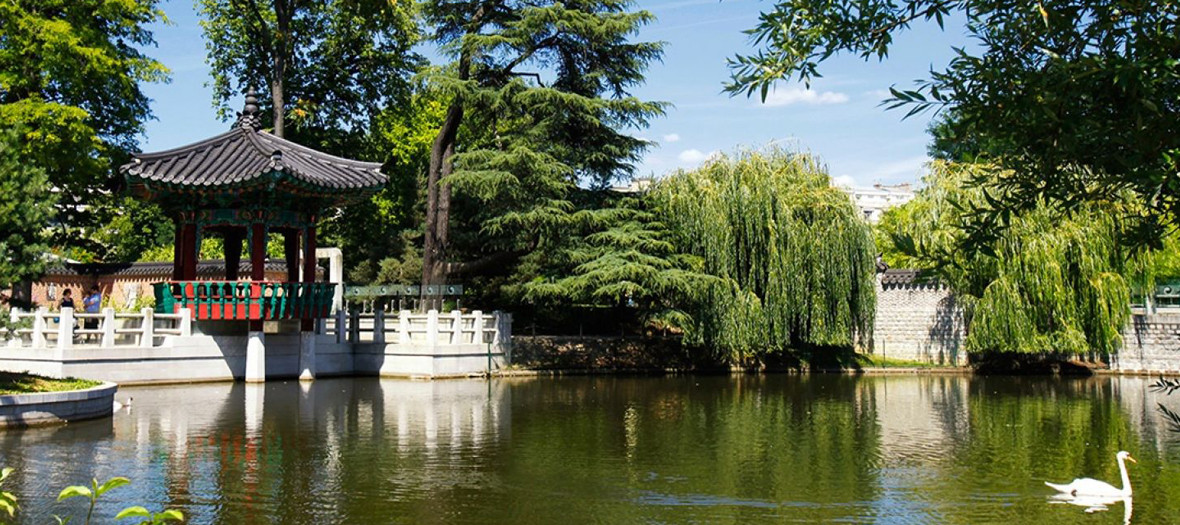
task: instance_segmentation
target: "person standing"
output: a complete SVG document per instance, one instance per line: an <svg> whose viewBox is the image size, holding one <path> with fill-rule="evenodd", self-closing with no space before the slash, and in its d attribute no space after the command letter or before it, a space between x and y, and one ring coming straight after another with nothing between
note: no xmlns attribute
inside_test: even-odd
<svg viewBox="0 0 1180 525"><path fill-rule="evenodd" d="M97 284L91 287L88 295L83 299L84 311L88 314L99 314L102 300L101 290ZM88 330L93 330L98 328L98 318L87 318L84 321L84 328ZM96 334L87 334L87 339L91 339L95 338Z"/></svg>
<svg viewBox="0 0 1180 525"><path fill-rule="evenodd" d="M75 304L72 295L71 289L67 288L62 292L61 302L60 300L59 308L63 309L66 308L75 308Z"/></svg>

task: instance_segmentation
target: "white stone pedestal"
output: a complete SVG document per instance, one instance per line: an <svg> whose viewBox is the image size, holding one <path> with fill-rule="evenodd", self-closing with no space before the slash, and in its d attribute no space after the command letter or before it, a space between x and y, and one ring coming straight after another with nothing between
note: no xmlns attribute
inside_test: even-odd
<svg viewBox="0 0 1180 525"><path fill-rule="evenodd" d="M249 331L246 353L245 382L264 382L266 378L265 375L265 334L261 331Z"/></svg>
<svg viewBox="0 0 1180 525"><path fill-rule="evenodd" d="M316 373L316 334L313 332L305 331L300 333L300 370L299 379L302 381L311 381L315 379Z"/></svg>

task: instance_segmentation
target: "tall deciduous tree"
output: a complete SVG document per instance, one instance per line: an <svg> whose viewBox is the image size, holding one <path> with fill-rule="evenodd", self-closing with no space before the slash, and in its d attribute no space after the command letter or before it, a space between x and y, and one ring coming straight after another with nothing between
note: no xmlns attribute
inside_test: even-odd
<svg viewBox="0 0 1180 525"><path fill-rule="evenodd" d="M658 184L651 195L662 219L673 231L671 239L680 252L702 258L700 271L717 278L692 311L694 322L687 333L689 340L728 352L736 359L816 346L850 346L870 340L875 308L875 263L872 233L847 195L831 185L829 175L813 157L803 154L774 151L767 153L747 152L710 161L696 171L676 173Z"/></svg>
<svg viewBox="0 0 1180 525"><path fill-rule="evenodd" d="M13 283L37 277L44 268L47 247L45 233L53 213L54 196L50 192L48 178L43 170L27 162L22 157L21 134L13 130L0 131L0 289L8 288Z"/></svg>
<svg viewBox="0 0 1180 525"><path fill-rule="evenodd" d="M136 148L136 137L142 130L142 123L151 116L147 98L140 89L141 83L167 80L166 67L142 53L141 49L155 44L147 25L163 19L156 0L99 1L95 0L14 0L0 3L0 128L21 128L25 136L20 140L22 161L42 169L58 196L56 244L102 250L91 238L100 217L93 211L111 201L110 193L119 183L110 176L112 164L120 162L127 152Z"/></svg>
<svg viewBox="0 0 1180 525"><path fill-rule="evenodd" d="M662 113L663 104L637 100L627 92L641 81L647 65L661 56L660 43L630 42L638 29L653 18L647 11L629 12L630 2L623 0L582 0L571 2L522 2L514 0L437 2L424 7L434 38L454 61L430 77L452 99L430 150L422 279L424 284L443 282L449 274L471 272L505 259L506 255L540 249L572 215L568 195L578 182L600 186L616 178L628 176L647 143L626 134L626 129L645 127L649 119ZM471 260L460 262L450 238L452 186L474 200L471 226L485 233L479 248L466 254Z"/></svg>
<svg viewBox="0 0 1180 525"><path fill-rule="evenodd" d="M199 4L213 78L214 96L223 116L229 114L234 98L251 86L269 91L270 101L262 107L272 115L275 135L284 136L289 118L297 127L338 129L368 126L371 116L407 93L407 80L419 61L412 49L418 38L411 3L382 0L201 0Z"/></svg>
<svg viewBox="0 0 1180 525"><path fill-rule="evenodd" d="M1041 202L1031 210L1009 217L1010 228L976 252L959 249L977 217L972 211L992 205L983 188L968 186L968 181L1000 178L1008 174L988 165L933 162L924 187L911 202L887 212L881 223L885 251L904 254L905 262L931 271L958 293L970 311L966 347L971 353L1106 354L1117 352L1122 343L1120 333L1128 319L1131 286L1149 287L1155 270L1152 256L1119 243L1129 229L1135 228L1143 209L1129 198L1088 202L1069 215Z"/></svg>
<svg viewBox="0 0 1180 525"><path fill-rule="evenodd" d="M1011 175L994 181L1002 198L982 232L1004 223L1002 210L1033 208L1042 197L1076 206L1093 199L1109 199L1130 188L1155 214L1175 218L1180 208L1180 69L1176 50L1180 47L1180 4L1156 0L1113 1L1047 0L1024 4L992 0L868 0L864 1L782 0L762 14L758 26L749 31L758 49L756 54L732 58L733 78L726 88L733 93L766 94L771 84L788 78L808 82L819 74L819 63L844 52L867 59L887 57L896 35L921 21L941 24L950 16L966 19L966 41L946 68L933 72L913 90L893 90L893 105L910 107L910 114L934 107L952 107L955 115L947 130L989 145L989 160L1011 171ZM990 238L977 236L985 244Z"/></svg>

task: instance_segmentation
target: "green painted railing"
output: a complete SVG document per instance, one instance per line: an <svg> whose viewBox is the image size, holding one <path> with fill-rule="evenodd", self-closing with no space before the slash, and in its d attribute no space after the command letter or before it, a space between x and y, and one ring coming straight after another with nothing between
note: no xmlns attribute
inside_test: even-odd
<svg viewBox="0 0 1180 525"><path fill-rule="evenodd" d="M336 285L332 283L270 282L246 281L172 281L154 284L157 313L176 313L182 308L189 308L195 320L279 320L325 318L330 315Z"/></svg>

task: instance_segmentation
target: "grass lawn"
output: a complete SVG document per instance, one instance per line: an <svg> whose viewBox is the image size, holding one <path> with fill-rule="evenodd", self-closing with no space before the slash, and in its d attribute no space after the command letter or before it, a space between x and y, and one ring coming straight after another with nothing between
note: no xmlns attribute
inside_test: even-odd
<svg viewBox="0 0 1180 525"><path fill-rule="evenodd" d="M0 395L52 392L79 390L85 389L100 385L100 381L69 378L63 379L53 379L26 373L0 372Z"/></svg>
<svg viewBox="0 0 1180 525"><path fill-rule="evenodd" d="M950 366L924 362L885 358L877 355L867 354L861 354L864 359L860 365L865 368L948 368Z"/></svg>

